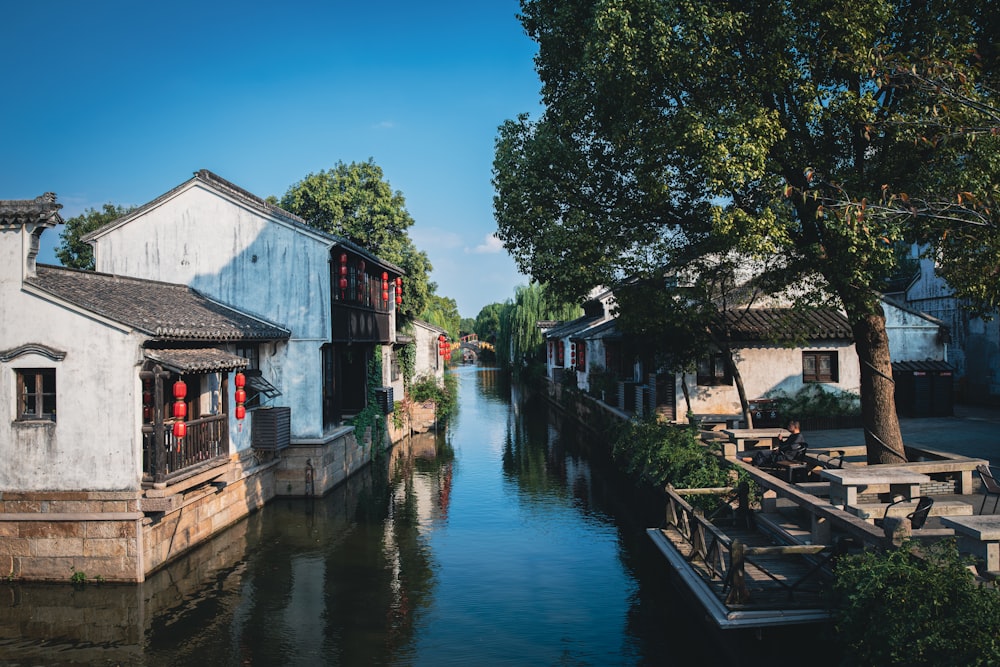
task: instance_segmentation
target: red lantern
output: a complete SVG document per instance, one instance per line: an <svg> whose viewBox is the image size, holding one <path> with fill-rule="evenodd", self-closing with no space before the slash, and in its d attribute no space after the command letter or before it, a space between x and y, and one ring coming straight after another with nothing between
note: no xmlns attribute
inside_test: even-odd
<svg viewBox="0 0 1000 667"><path fill-rule="evenodd" d="M176 439L183 439L186 435L186 423L183 421L178 421L173 424L173 434Z"/></svg>
<svg viewBox="0 0 1000 667"><path fill-rule="evenodd" d="M396 277L395 282L395 301L397 306L401 305L402 301L402 281L401 277Z"/></svg>
<svg viewBox="0 0 1000 667"><path fill-rule="evenodd" d="M242 373L237 373L234 378L234 382L237 388L234 394L236 404L235 415L238 420L244 419L246 411L244 404L247 398L247 393L243 388L246 384L246 376ZM346 279L342 279L342 282L346 282Z"/></svg>
<svg viewBox="0 0 1000 667"><path fill-rule="evenodd" d="M152 407L147 405L143 407L143 417L144 421L150 421L152 417Z"/></svg>
<svg viewBox="0 0 1000 667"><path fill-rule="evenodd" d="M175 399L181 400L186 397L187 389L186 385L183 380L179 380L174 383L173 388L173 395Z"/></svg>
<svg viewBox="0 0 1000 667"><path fill-rule="evenodd" d="M185 402L181 401L176 401L173 405L172 413L174 418L183 420L187 414L187 407Z"/></svg>

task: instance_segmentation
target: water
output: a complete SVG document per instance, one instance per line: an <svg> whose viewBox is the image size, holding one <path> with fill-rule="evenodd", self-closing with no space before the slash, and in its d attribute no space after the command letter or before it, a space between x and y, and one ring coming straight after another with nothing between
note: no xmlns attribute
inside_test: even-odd
<svg viewBox="0 0 1000 667"><path fill-rule="evenodd" d="M388 457L321 499L280 499L140 585L2 584L0 603L0 665L634 665L778 664L765 645L749 634L729 634L724 642L701 618L701 612L670 584L665 563L641 531L659 516L656 504L641 500L608 469L605 443L592 442L553 416L540 398L522 402L496 371L465 366L458 371L461 409L448 432L424 434L396 447Z"/></svg>

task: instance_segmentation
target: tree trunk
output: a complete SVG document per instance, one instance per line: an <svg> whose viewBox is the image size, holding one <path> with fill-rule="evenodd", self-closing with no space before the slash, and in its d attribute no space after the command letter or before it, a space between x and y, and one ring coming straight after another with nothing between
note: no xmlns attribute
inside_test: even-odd
<svg viewBox="0 0 1000 667"><path fill-rule="evenodd" d="M860 395L868 464L907 462L894 400L894 383L892 379L891 361L883 311L880 306L876 313L865 315L853 322L852 326L856 349L860 365Z"/></svg>

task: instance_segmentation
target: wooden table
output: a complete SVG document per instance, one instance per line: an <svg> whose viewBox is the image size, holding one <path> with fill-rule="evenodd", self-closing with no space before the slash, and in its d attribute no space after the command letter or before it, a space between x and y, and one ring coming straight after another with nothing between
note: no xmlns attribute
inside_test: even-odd
<svg viewBox="0 0 1000 667"><path fill-rule="evenodd" d="M721 431L736 445L736 452L744 452L747 441L768 441L768 446L772 446L777 439L789 436L789 431L781 428L762 428L758 429L729 429Z"/></svg>
<svg viewBox="0 0 1000 667"><path fill-rule="evenodd" d="M930 482L931 478L927 475L900 468L873 466L860 466L837 469L823 469L818 472L822 478L831 482L830 495L831 504L845 506L857 504L859 493L901 494L908 501L920 496L920 484Z"/></svg>
<svg viewBox="0 0 1000 667"><path fill-rule="evenodd" d="M975 515L970 516L941 517L940 521L944 526L952 528L959 534L959 546L962 551L966 551L984 559L987 570L993 572L1000 570L1000 515Z"/></svg>

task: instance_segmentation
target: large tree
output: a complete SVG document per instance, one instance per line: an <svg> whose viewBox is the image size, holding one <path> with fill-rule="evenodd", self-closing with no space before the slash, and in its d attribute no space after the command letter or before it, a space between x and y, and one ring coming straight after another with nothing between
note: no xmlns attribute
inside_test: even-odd
<svg viewBox="0 0 1000 667"><path fill-rule="evenodd" d="M370 158L367 162L346 164L339 161L332 169L310 174L290 188L280 200L281 207L301 217L312 226L349 240L405 270L401 315L406 318L416 317L423 311L433 290L428 276L432 268L426 253L417 249L408 234L408 229L415 223L405 207L405 200L401 192L393 191L380 168Z"/></svg>
<svg viewBox="0 0 1000 667"><path fill-rule="evenodd" d="M80 240L83 236L129 213L133 208L106 203L100 210L92 208L88 209L82 214L68 219L63 230L60 235L61 241L55 252L57 257L64 266L80 269L93 270L95 265L92 246Z"/></svg>
<svg viewBox="0 0 1000 667"><path fill-rule="evenodd" d="M751 262L773 260L759 282L777 290L794 285L808 300L843 306L851 322L860 363L862 406L870 462L906 460L894 404L888 341L877 291L894 269L896 242L919 243L935 256L956 292L986 307L997 303L1000 238L997 231L998 138L996 130L997 8L987 0L712 0L581 0L522 0L522 24L540 46L536 59L545 110L536 122L524 115L501 126L494 167L499 235L525 272L568 295L673 263L703 246L739 252Z"/></svg>

